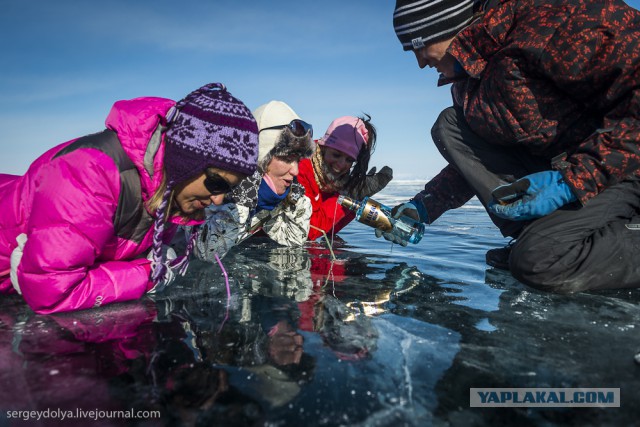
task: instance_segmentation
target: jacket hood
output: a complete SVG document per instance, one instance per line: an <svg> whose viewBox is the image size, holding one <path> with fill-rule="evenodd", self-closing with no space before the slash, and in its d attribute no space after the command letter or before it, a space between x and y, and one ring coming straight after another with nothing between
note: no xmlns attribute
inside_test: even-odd
<svg viewBox="0 0 640 427"><path fill-rule="evenodd" d="M105 122L106 127L116 132L124 150L135 165L140 175L143 195L143 199L147 200L160 185L163 176L164 154L164 130L167 124L166 114L175 105L175 101L169 99L156 97L142 97L129 100L123 100L115 102Z"/></svg>

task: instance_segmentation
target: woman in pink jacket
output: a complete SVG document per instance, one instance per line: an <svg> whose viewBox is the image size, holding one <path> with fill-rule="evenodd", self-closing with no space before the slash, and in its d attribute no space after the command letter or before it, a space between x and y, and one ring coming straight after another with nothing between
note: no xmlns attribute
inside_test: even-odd
<svg viewBox="0 0 640 427"><path fill-rule="evenodd" d="M184 273L193 242L191 238L185 255L178 258L168 245L178 224L200 224L206 205L221 203L225 193L256 168L258 140L256 123L249 109L230 94L222 84L212 82L193 92L177 103L169 99L148 97L116 102L106 120L106 130L64 143L46 152L33 163L24 176L0 175L0 293L19 292L34 311L44 313L84 309L115 302L140 298L144 293L160 291L179 273Z"/></svg>

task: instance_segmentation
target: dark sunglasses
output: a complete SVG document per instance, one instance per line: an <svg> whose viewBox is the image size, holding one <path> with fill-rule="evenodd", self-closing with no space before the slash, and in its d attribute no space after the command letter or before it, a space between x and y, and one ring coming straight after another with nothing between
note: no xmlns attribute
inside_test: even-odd
<svg viewBox="0 0 640 427"><path fill-rule="evenodd" d="M311 125L299 119L293 119L290 123L283 125L274 126L261 129L260 132L265 130L278 129L290 128L289 129L295 137L302 137L307 135L308 133L311 138L313 137L313 129Z"/></svg>
<svg viewBox="0 0 640 427"><path fill-rule="evenodd" d="M233 186L229 184L229 182L217 173L213 172L205 171L206 178L205 176L204 184L207 190L213 195L217 195L229 193L233 190Z"/></svg>

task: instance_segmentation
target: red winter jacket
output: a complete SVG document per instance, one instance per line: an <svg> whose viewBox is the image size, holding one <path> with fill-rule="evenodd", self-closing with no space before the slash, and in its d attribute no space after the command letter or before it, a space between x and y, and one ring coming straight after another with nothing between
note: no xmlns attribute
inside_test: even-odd
<svg viewBox="0 0 640 427"><path fill-rule="evenodd" d="M305 187L305 194L311 201L313 210L310 221L310 225L321 229L329 235L332 233L337 233L355 218L355 214L337 203L339 193L327 193L321 192L315 178L312 164L310 159L302 159L299 164L299 169L298 182ZM321 236L322 233L310 226L308 240L314 240Z"/></svg>

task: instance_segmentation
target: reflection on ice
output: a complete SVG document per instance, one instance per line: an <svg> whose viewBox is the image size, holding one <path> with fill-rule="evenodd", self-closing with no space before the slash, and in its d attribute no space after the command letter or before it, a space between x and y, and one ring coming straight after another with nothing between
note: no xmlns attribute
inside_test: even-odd
<svg viewBox="0 0 640 427"><path fill-rule="evenodd" d="M467 209L463 215L443 215L441 225L429 227L420 246L392 249L375 238L369 228L353 223L335 240L335 261L323 243L287 250L258 238L232 250L222 261L229 276L231 297L228 308L225 281L219 266L193 261L187 274L165 292L148 299L81 312L47 316L34 315L18 297L4 297L0 311L0 425L8 424L5 411L60 409L158 410L163 419L129 420L131 425L410 426L435 425L631 425L636 423L640 388L638 320L640 316L640 296L637 290L563 296L540 293L518 283L507 273L484 266L484 251L503 244L479 209ZM470 387L621 387L622 406L614 411L589 408L555 410L510 408L499 411L469 407ZM95 425L122 425L124 420L104 419ZM70 420L68 425L87 425L86 420ZM384 202L392 206L397 195L390 194Z"/></svg>
<svg viewBox="0 0 640 427"><path fill-rule="evenodd" d="M481 331L490 332L495 331L497 328L492 325L489 321L489 319L485 318L486 319L481 319L477 324L476 322L475 328Z"/></svg>

